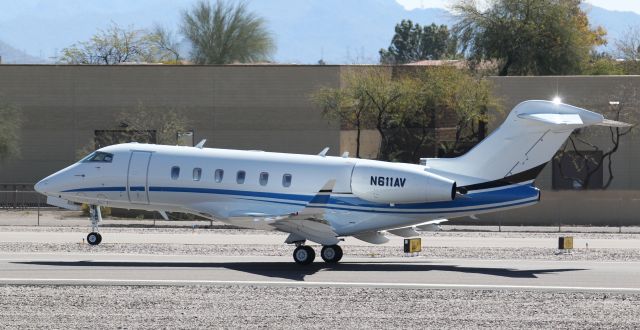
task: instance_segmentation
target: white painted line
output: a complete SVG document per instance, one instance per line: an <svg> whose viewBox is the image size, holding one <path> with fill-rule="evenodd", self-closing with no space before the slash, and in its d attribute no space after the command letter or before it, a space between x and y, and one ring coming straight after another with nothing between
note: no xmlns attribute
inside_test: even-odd
<svg viewBox="0 0 640 330"><path fill-rule="evenodd" d="M162 280L129 279L63 278L32 278L28 279L20 278L0 278L0 283L5 284L52 284L56 285L63 284L70 284L81 285L85 284L100 285L112 285L117 284L124 285L128 284L143 285L181 285L179 284L199 285L271 285L305 287L326 286L357 287L413 288L436 289L493 289L497 290L504 289L537 290L564 291L620 291L625 292L640 293L640 288L616 287L595 287L559 286L515 285L467 284L425 283L411 283L337 282L291 281L259 281L249 280L245 281L229 280Z"/></svg>

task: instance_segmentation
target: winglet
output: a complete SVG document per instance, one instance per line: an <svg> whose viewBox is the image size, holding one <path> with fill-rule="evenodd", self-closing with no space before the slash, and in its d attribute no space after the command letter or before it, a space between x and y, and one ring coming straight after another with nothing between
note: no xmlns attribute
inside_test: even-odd
<svg viewBox="0 0 640 330"><path fill-rule="evenodd" d="M326 155L330 148L329 147L325 147L318 155L322 157L326 157Z"/></svg>
<svg viewBox="0 0 640 330"><path fill-rule="evenodd" d="M318 192L312 199L309 203L309 205L313 205L315 206L327 204L336 182L336 181L337 180L333 179L328 181L327 182Z"/></svg>

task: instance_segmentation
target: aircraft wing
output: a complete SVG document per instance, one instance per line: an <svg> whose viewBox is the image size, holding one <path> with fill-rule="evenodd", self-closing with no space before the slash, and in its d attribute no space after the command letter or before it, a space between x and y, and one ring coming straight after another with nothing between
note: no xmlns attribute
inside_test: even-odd
<svg viewBox="0 0 640 330"><path fill-rule="evenodd" d="M252 218L256 221L263 221L269 225L279 230L290 234L285 243L291 243L307 240L311 241L324 245L333 245L339 242L338 236L333 227L324 218L325 209L323 208L327 203L333 190L335 184L335 180L329 180L303 209L295 213L289 214L267 214L259 212L252 212L246 211L230 213L230 217Z"/></svg>
<svg viewBox="0 0 640 330"><path fill-rule="evenodd" d="M409 226L396 228L384 231L381 231L365 232L352 235L357 239L373 244L383 244L388 242L390 240L385 236L384 232L387 232L394 235L407 238L412 237L416 237L420 235L416 230L417 229L425 231L435 231L439 230L439 224L448 221L447 219L435 219L437 220L432 220L416 225Z"/></svg>
<svg viewBox="0 0 640 330"><path fill-rule="evenodd" d="M325 209L322 207L327 204L335 184L335 180L329 180L306 206L306 207L297 213L291 214L284 218L273 221L272 226L282 231L290 233L289 237L287 238L286 243L293 243L297 241L309 240L324 245L333 245L339 242L338 236L333 227L324 218Z"/></svg>

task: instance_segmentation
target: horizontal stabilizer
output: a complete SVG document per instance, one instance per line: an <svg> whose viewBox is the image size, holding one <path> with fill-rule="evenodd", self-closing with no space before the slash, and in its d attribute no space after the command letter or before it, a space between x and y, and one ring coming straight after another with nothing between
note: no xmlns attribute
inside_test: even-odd
<svg viewBox="0 0 640 330"><path fill-rule="evenodd" d="M612 127L623 128L633 127L634 125L627 123L606 119L604 119L602 123L597 124L597 125L602 126Z"/></svg>
<svg viewBox="0 0 640 330"><path fill-rule="evenodd" d="M532 114L526 113L518 115L519 118L533 120L541 122L550 124L563 125L582 125L583 121L579 114L571 114L549 113L534 113Z"/></svg>

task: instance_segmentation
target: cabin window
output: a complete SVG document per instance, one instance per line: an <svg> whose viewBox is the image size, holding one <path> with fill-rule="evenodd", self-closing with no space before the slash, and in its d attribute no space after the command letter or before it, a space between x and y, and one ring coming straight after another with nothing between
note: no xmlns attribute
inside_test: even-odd
<svg viewBox="0 0 640 330"><path fill-rule="evenodd" d="M290 174L284 174L282 180L282 185L285 187L289 187L291 184L292 179L292 175Z"/></svg>
<svg viewBox="0 0 640 330"><path fill-rule="evenodd" d="M97 152L92 153L80 161L83 162L94 162L111 163L113 158L113 154L104 152L100 152L96 151Z"/></svg>
<svg viewBox="0 0 640 330"><path fill-rule="evenodd" d="M264 186L267 185L269 176L268 172L261 172L259 177L259 181L260 185Z"/></svg>
<svg viewBox="0 0 640 330"><path fill-rule="evenodd" d="M173 166L171 169L171 177L173 180L177 180L179 177L180 171L180 167L178 166Z"/></svg>
<svg viewBox="0 0 640 330"><path fill-rule="evenodd" d="M215 182L218 183L222 182L224 174L224 170L220 169L217 169L215 172Z"/></svg>
<svg viewBox="0 0 640 330"><path fill-rule="evenodd" d="M193 171L193 180L196 181L200 181L202 174L202 169L200 168L194 168Z"/></svg>
<svg viewBox="0 0 640 330"><path fill-rule="evenodd" d="M245 171L238 171L237 174L236 182L239 184L243 184L244 183L246 174Z"/></svg>

